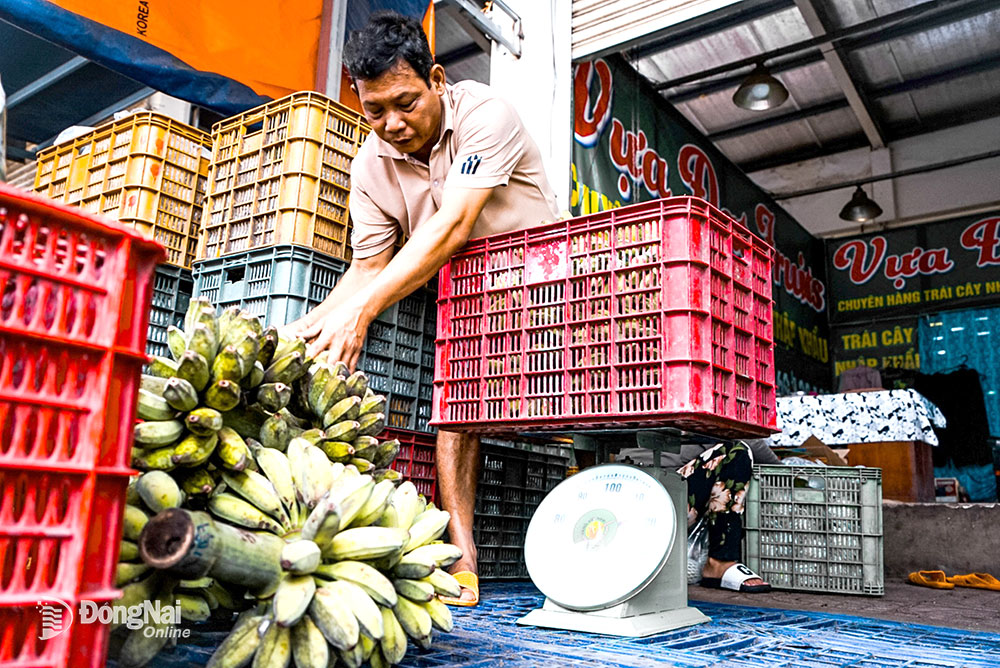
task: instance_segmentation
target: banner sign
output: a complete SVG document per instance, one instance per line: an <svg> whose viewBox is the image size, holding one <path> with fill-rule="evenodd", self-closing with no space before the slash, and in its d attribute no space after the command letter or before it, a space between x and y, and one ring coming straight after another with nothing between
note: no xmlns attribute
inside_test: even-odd
<svg viewBox="0 0 1000 668"><path fill-rule="evenodd" d="M571 205L574 215L583 215L620 206L670 196L693 195L711 202L777 249L773 274L775 302L774 321L779 394L809 387L817 390L830 386L828 330L826 311L829 292L825 282L824 244L813 237L723 155L618 56L578 63L574 76L574 138Z"/></svg>
<svg viewBox="0 0 1000 668"><path fill-rule="evenodd" d="M831 322L857 322L903 314L919 314L1000 302L1000 211L898 229L846 239L829 240L827 244L831 293L837 297L830 304Z"/></svg>
<svg viewBox="0 0 1000 668"><path fill-rule="evenodd" d="M833 327L831 331L832 350L834 363L834 374L837 378L845 371L860 365L882 370L891 369L902 369L912 371L920 371L920 360L918 339L919 317L914 316L906 318L883 320L866 324L844 325Z"/></svg>

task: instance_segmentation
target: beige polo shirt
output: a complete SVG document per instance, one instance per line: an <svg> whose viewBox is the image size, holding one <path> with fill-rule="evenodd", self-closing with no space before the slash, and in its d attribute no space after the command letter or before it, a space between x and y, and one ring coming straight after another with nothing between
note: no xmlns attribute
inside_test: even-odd
<svg viewBox="0 0 1000 668"><path fill-rule="evenodd" d="M546 178L539 150L527 132L514 108L483 84L467 81L446 87L442 133L430 156L429 166L420 162L370 133L351 164L350 212L353 228L351 242L355 258L372 257L393 244L400 229L407 237L440 209L443 191L448 188L495 188L472 230L471 239L526 228L558 219L555 196Z"/></svg>

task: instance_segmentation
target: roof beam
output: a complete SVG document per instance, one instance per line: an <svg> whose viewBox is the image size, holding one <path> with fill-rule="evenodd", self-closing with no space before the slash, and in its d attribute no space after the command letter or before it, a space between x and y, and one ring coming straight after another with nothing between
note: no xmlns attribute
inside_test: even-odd
<svg viewBox="0 0 1000 668"><path fill-rule="evenodd" d="M470 43L451 50L445 53L435 56L435 62L445 67L449 65L464 61L470 58L484 54L484 52L477 43L470 42Z"/></svg>
<svg viewBox="0 0 1000 668"><path fill-rule="evenodd" d="M746 73L739 73L718 78L682 91L666 97L668 101L675 105L707 95L737 87L746 77ZM823 61L823 54L816 48L793 58L772 62L768 67L770 72L775 75L812 65ZM663 83L653 86L659 91L665 90Z"/></svg>
<svg viewBox="0 0 1000 668"><path fill-rule="evenodd" d="M10 94L7 98L6 104L9 109L14 107L88 64L89 60L81 56L76 56L71 59Z"/></svg>
<svg viewBox="0 0 1000 668"><path fill-rule="evenodd" d="M846 99L836 99L827 102L814 105L783 114L769 117L762 120L744 124L721 130L717 132L708 134L706 138L713 142L738 137L790 123L803 120L813 116L846 108L850 105Z"/></svg>
<svg viewBox="0 0 1000 668"><path fill-rule="evenodd" d="M819 46L825 61L866 136L872 148L876 149L885 147L885 140L878 122L869 109L867 97L855 83L848 69L847 63L834 43L827 43ZM810 32L816 37L826 36L828 31L812 0L794 0Z"/></svg>
<svg viewBox="0 0 1000 668"><path fill-rule="evenodd" d="M1000 56L994 56L983 60L978 60L925 75L921 77L879 87L868 91L870 98L881 98L922 89L940 83L946 82L961 77L990 72L1000 68Z"/></svg>

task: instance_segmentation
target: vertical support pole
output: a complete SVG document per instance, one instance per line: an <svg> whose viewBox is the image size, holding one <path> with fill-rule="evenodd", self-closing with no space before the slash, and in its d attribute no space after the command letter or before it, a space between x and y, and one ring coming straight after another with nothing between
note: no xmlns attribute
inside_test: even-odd
<svg viewBox="0 0 1000 668"><path fill-rule="evenodd" d="M334 100L339 100L341 83L342 54L345 38L347 7L348 0L324 0L321 23L321 29L317 55L315 89Z"/></svg>

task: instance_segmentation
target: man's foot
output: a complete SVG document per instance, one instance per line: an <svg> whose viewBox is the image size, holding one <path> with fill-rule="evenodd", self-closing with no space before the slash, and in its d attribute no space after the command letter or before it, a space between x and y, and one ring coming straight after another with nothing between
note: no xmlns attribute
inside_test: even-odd
<svg viewBox="0 0 1000 668"><path fill-rule="evenodd" d="M465 607L469 607L476 606L479 601L479 595L478 576L476 572L477 568L474 563L467 561L460 561L453 565L449 570L462 587L461 595L457 598L445 597L441 597L442 602L451 605Z"/></svg>

